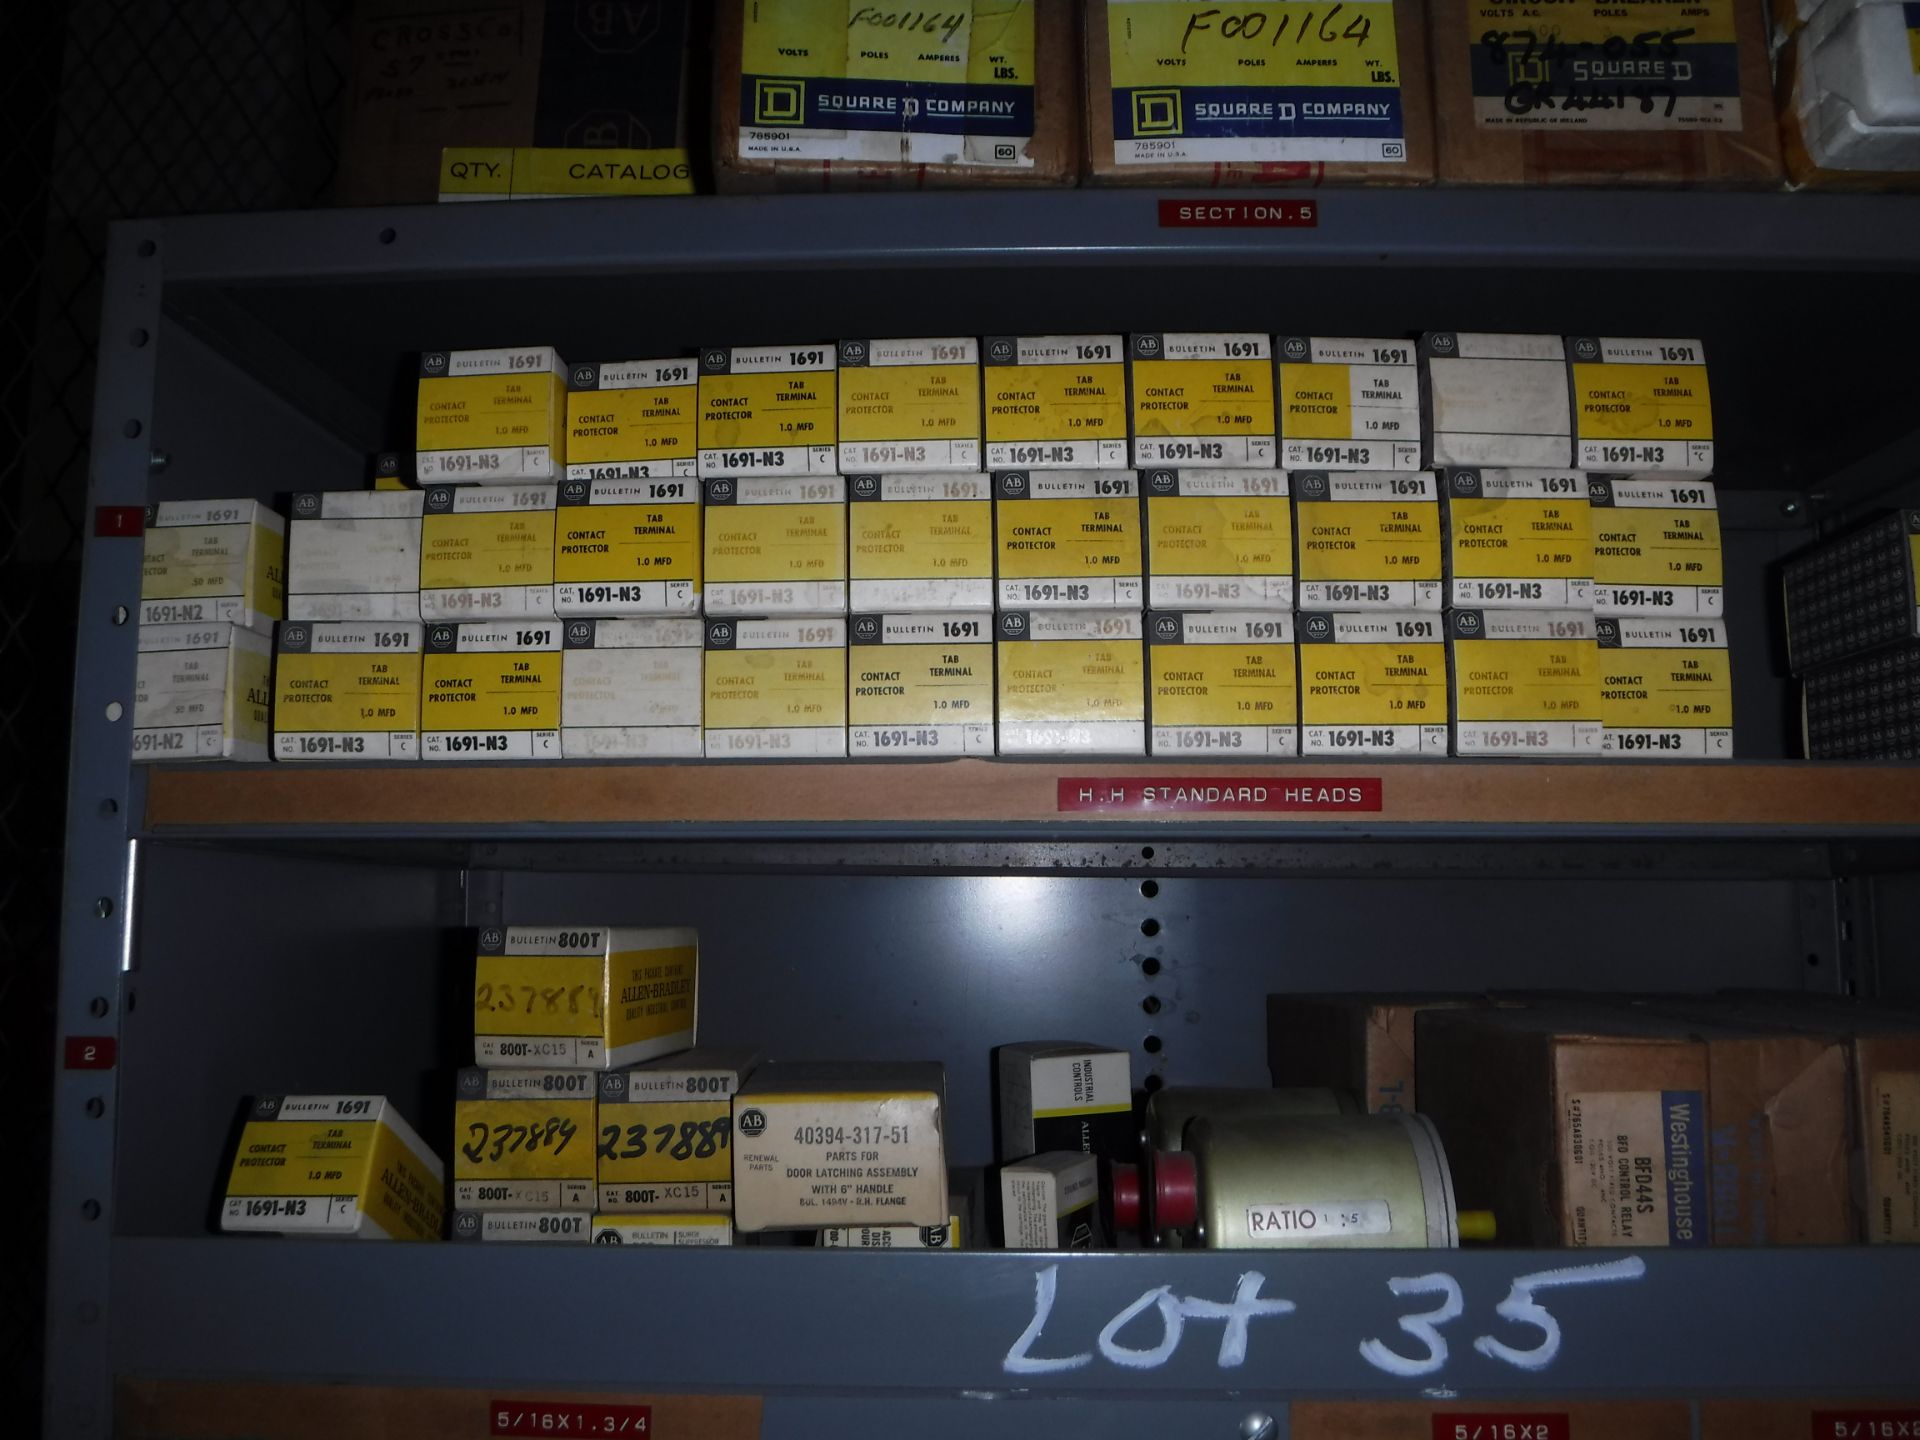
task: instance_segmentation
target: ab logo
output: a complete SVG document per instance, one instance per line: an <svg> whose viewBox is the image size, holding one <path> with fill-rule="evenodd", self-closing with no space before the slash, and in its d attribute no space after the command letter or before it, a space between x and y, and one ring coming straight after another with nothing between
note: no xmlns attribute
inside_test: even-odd
<svg viewBox="0 0 1920 1440"><path fill-rule="evenodd" d="M765 1113L755 1107L742 1112L739 1119L739 1128L742 1135L750 1137L757 1137L765 1132L767 1124Z"/></svg>

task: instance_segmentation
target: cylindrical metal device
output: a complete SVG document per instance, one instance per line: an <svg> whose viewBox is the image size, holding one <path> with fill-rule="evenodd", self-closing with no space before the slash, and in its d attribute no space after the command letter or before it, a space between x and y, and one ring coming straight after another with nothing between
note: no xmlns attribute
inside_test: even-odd
<svg viewBox="0 0 1920 1440"><path fill-rule="evenodd" d="M1190 1232L1193 1242L1214 1249L1295 1248L1454 1248L1460 1243L1453 1188L1445 1153L1431 1123L1417 1114L1201 1118L1187 1126L1184 1152L1154 1153L1149 1183L1154 1229Z"/></svg>
<svg viewBox="0 0 1920 1440"><path fill-rule="evenodd" d="M1191 1121L1201 1118L1227 1119L1245 1117L1362 1114L1358 1099L1346 1091L1324 1088L1248 1088L1176 1086L1156 1091L1147 1098L1143 1130L1143 1148L1154 1150L1183 1150L1184 1135Z"/></svg>

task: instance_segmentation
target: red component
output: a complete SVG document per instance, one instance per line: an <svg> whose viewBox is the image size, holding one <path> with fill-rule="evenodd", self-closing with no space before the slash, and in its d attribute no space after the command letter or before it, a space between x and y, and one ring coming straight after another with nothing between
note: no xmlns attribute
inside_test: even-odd
<svg viewBox="0 0 1920 1440"><path fill-rule="evenodd" d="M651 1406L642 1404L496 1399L489 1401L490 1434L496 1436L583 1437L625 1436L641 1438L652 1436Z"/></svg>
<svg viewBox="0 0 1920 1440"><path fill-rule="evenodd" d="M1186 1152L1162 1151L1154 1154L1151 1165L1153 1185L1153 1228L1157 1232L1192 1229L1199 1219L1197 1164L1192 1155Z"/></svg>
<svg viewBox="0 0 1920 1440"><path fill-rule="evenodd" d="M1140 1167L1131 1164L1115 1163L1111 1166L1110 1181L1114 1225L1119 1231L1138 1232L1142 1226L1142 1203Z"/></svg>
<svg viewBox="0 0 1920 1440"><path fill-rule="evenodd" d="M1312 776L1284 778L1235 776L1163 777L1094 776L1056 780L1056 811L1124 812L1137 815L1211 813L1381 812L1384 786L1380 776Z"/></svg>
<svg viewBox="0 0 1920 1440"><path fill-rule="evenodd" d="M95 537L103 538L141 537L144 533L144 508L140 506L98 506L95 513Z"/></svg>
<svg viewBox="0 0 1920 1440"><path fill-rule="evenodd" d="M1905 1435L1920 1435L1920 1407L1904 1407L1897 1409L1814 1411L1811 1416L1810 1434L1813 1440L1833 1440L1837 1437L1891 1437Z"/></svg>
<svg viewBox="0 0 1920 1440"><path fill-rule="evenodd" d="M1318 199L1290 200L1163 199L1158 202L1159 225L1163 228L1311 228L1318 226Z"/></svg>
<svg viewBox="0 0 1920 1440"><path fill-rule="evenodd" d="M67 1036L64 1042L64 1068L80 1070L104 1070L114 1068L117 1056L117 1039L111 1036Z"/></svg>
<svg viewBox="0 0 1920 1440"><path fill-rule="evenodd" d="M1566 1412L1442 1412L1431 1415L1431 1440L1571 1440L1570 1417Z"/></svg>

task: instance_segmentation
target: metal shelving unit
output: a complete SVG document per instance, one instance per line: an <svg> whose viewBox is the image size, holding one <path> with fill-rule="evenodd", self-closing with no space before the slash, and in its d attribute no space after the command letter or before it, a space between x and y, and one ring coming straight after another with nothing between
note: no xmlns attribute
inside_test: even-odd
<svg viewBox="0 0 1920 1440"><path fill-rule="evenodd" d="M706 950L703 1037L797 1054L935 1057L948 1065L954 1161L989 1159L987 1049L1041 1031L1130 1040L1137 1074L1173 1083L1265 1083L1261 996L1278 989L1787 987L1920 998L1920 769L1793 764L1794 705L1776 649L1770 568L1820 528L1899 493L1915 474L1920 201L1906 197L1326 192L1309 230L1163 228L1153 193L837 197L479 206L127 223L114 231L105 305L75 702L51 1243L48 1434L102 1436L115 1411L152 1426L154 1388L190 1380L755 1396L757 1434L922 1433L1284 1434L1294 1399L1565 1402L1570 1397L1897 1396L1916 1381L1902 1314L1920 1256L1879 1250L1653 1253L850 1255L772 1248L693 1254L246 1242L207 1233L234 1105L246 1091L384 1090L428 1137L444 1136L462 1040L460 927L582 915L698 924ZM128 752L142 505L153 499L359 486L367 454L405 433L411 351L532 339L577 357L888 331L1248 327L1345 333L1432 327L1701 335L1714 361L1740 762L1729 766L936 764L133 769ZM1338 775L1379 783L1378 810L1217 816L1063 805L1063 786L1222 772L1277 785ZM1389 1280L1445 1274L1463 1299L1440 1355L1397 1322L1438 1302L1395 1296ZM1247 1319L1245 1359L1222 1364L1227 1323L1180 1300L1231 1301L1248 1270L1293 1312ZM1509 1301L1521 1276L1632 1259L1590 1284L1539 1283L1559 1344Z"/></svg>

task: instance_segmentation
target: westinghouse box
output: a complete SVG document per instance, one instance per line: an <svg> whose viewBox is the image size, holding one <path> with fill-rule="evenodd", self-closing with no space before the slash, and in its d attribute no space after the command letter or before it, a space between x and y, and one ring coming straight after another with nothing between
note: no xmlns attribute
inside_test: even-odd
<svg viewBox="0 0 1920 1440"><path fill-rule="evenodd" d="M252 499L154 503L146 508L139 624L231 622L264 632L285 611L286 523L276 512Z"/></svg>
<svg viewBox="0 0 1920 1440"><path fill-rule="evenodd" d="M1290 609L1294 596L1293 518L1287 476L1282 471L1153 469L1140 477L1146 496L1146 535L1149 605L1169 609Z"/></svg>
<svg viewBox="0 0 1920 1440"><path fill-rule="evenodd" d="M692 1050L630 1069L601 1072L599 1078L598 1209L604 1213L657 1212L730 1212L733 1206L731 1098L760 1060L752 1050Z"/></svg>
<svg viewBox="0 0 1920 1440"><path fill-rule="evenodd" d="M1142 612L1138 611L1035 611L1003 611L997 618L996 664L1000 753L1145 755L1146 717Z"/></svg>
<svg viewBox="0 0 1920 1440"><path fill-rule="evenodd" d="M1734 753L1731 675L1725 622L1707 619L1623 616L1598 618L1594 623L1598 649L1602 754L1620 757L1714 759L1732 758Z"/></svg>
<svg viewBox="0 0 1920 1440"><path fill-rule="evenodd" d="M701 608L702 532L699 481L688 478L568 481L559 485L555 518L554 609L559 616L697 615Z"/></svg>
<svg viewBox="0 0 1920 1440"><path fill-rule="evenodd" d="M741 1232L887 1224L935 1226L948 1219L949 1203L943 1136L944 1071L934 1062L803 1062L762 1065L733 1098L735 1222Z"/></svg>
<svg viewBox="0 0 1920 1440"><path fill-rule="evenodd" d="M991 755L994 751L994 632L991 617L977 613L951 612L944 614L869 614L852 616L849 626L848 754L856 757L878 755Z"/></svg>
<svg viewBox="0 0 1920 1440"><path fill-rule="evenodd" d="M1299 750L1299 711L1293 619L1288 611L1153 611L1147 617L1151 754L1157 755L1203 755L1294 756Z"/></svg>
<svg viewBox="0 0 1920 1440"><path fill-rule="evenodd" d="M416 414L416 475L421 484L454 482L498 484L556 480L563 473L566 457L566 364L550 346L510 349L422 352Z"/></svg>
<svg viewBox="0 0 1920 1440"><path fill-rule="evenodd" d="M144 624L139 627L131 757L136 761L211 759L267 760L271 697L272 642L260 632L229 622Z"/></svg>
<svg viewBox="0 0 1920 1440"><path fill-rule="evenodd" d="M1123 469L1129 466L1126 346L1122 335L988 336L983 345L987 469Z"/></svg>
<svg viewBox="0 0 1920 1440"><path fill-rule="evenodd" d="M278 629L274 675L273 754L279 760L418 759L423 629L419 623L368 623L283 621Z"/></svg>
<svg viewBox="0 0 1920 1440"><path fill-rule="evenodd" d="M847 752L848 659L846 618L709 619L706 624L704 667L705 757L709 758L802 757L844 757Z"/></svg>
<svg viewBox="0 0 1920 1440"><path fill-rule="evenodd" d="M1709 1240L1708 1057L1703 1044L1626 1013L1538 1007L1424 1010L1416 1019L1419 1107L1436 1125L1449 1157L1460 1207L1495 1211L1503 1242L1525 1246L1626 1247L1705 1246Z"/></svg>
<svg viewBox="0 0 1920 1440"><path fill-rule="evenodd" d="M696 758L703 754L703 623L695 617L615 620L571 619L563 622L561 740L564 759L620 756Z"/></svg>
<svg viewBox="0 0 1920 1440"><path fill-rule="evenodd" d="M994 605L994 531L991 480L986 474L859 474L847 476L849 604L855 612L973 610L990 612Z"/></svg>
<svg viewBox="0 0 1920 1440"><path fill-rule="evenodd" d="M440 1161L383 1096L294 1095L258 1097L249 1106L221 1207L221 1230L276 1232L295 1236L438 1241L444 1212L444 1172Z"/></svg>
<svg viewBox="0 0 1920 1440"><path fill-rule="evenodd" d="M1441 617L1435 614L1302 612L1296 618L1303 755L1381 754L1446 755L1449 729L1449 686Z"/></svg>
<svg viewBox="0 0 1920 1440"><path fill-rule="evenodd" d="M292 620L343 621L417 621L420 617L420 555L424 494L416 489L303 493L293 496L287 539L286 616Z"/></svg>
<svg viewBox="0 0 1920 1440"><path fill-rule="evenodd" d="M457 1210L593 1210L596 1163L595 1073L589 1070L467 1067L459 1072L456 1083L453 1204Z"/></svg>
<svg viewBox="0 0 1920 1440"><path fill-rule="evenodd" d="M1456 755L1594 756L1600 753L1602 726L1595 618L1585 611L1517 611L1458 609L1448 612L1453 687L1452 718Z"/></svg>
<svg viewBox="0 0 1920 1440"><path fill-rule="evenodd" d="M659 928L508 926L480 930L474 990L475 1055L481 1066L613 1070L692 1047L697 1030L698 936L691 928Z"/></svg>

